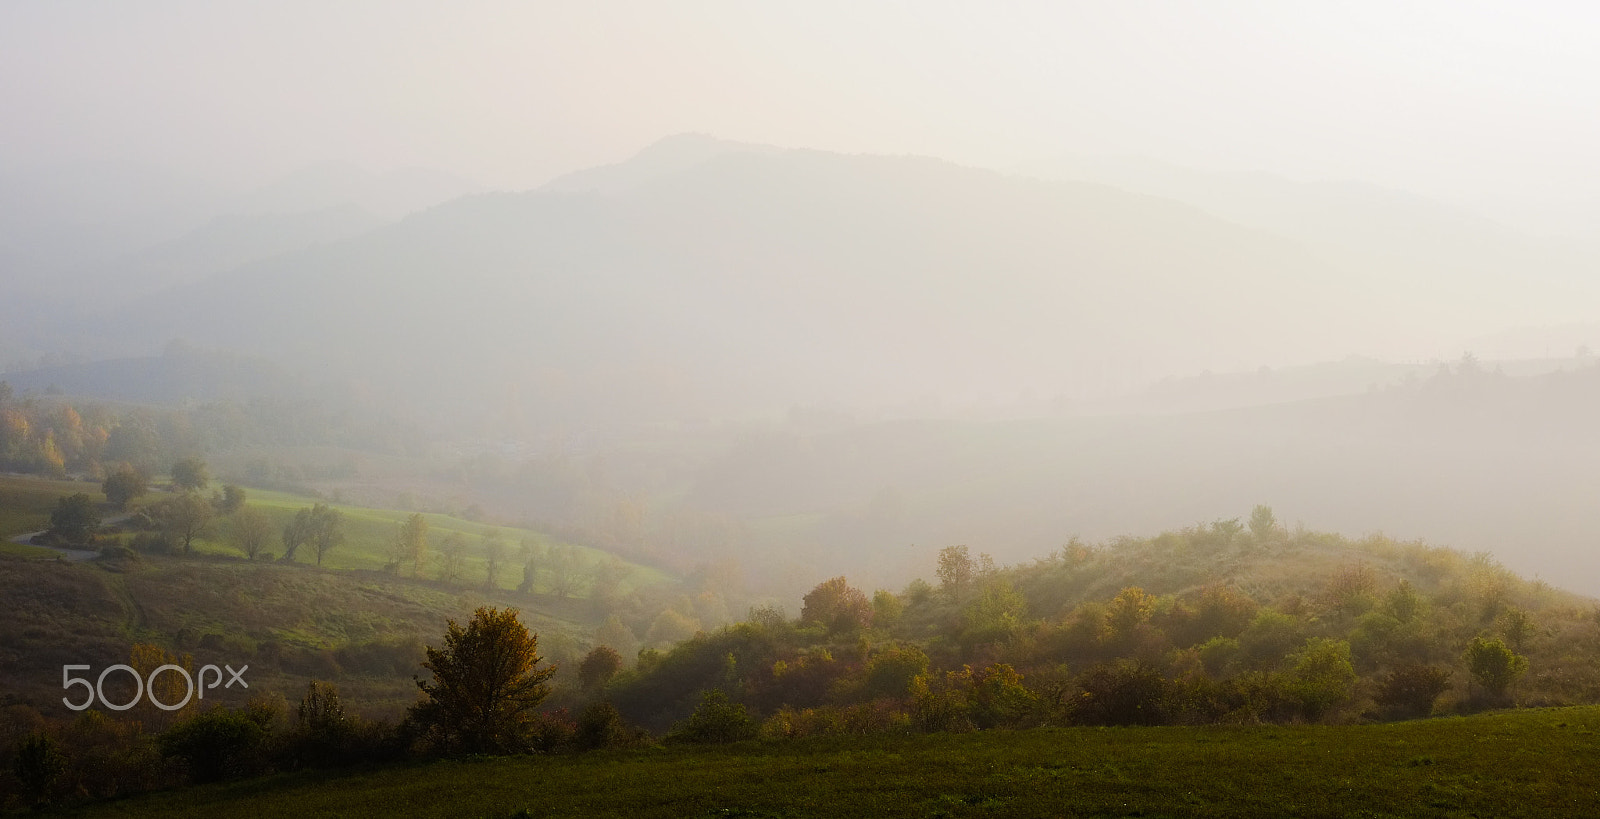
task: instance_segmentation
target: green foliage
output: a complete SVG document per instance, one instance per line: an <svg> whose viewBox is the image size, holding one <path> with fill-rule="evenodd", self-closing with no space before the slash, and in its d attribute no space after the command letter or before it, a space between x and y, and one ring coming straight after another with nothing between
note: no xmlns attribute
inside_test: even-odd
<svg viewBox="0 0 1600 819"><path fill-rule="evenodd" d="M914 680L928 671L929 659L926 653L916 646L903 646L895 645L876 652L867 663L863 692L867 698L903 698L911 693Z"/></svg>
<svg viewBox="0 0 1600 819"><path fill-rule="evenodd" d="M580 682L585 691L603 687L622 667L622 659L616 650L606 645L599 645L592 649L583 659L579 667Z"/></svg>
<svg viewBox="0 0 1600 819"><path fill-rule="evenodd" d="M1412 663L1393 669L1381 679L1374 699L1389 715L1401 718L1426 717L1432 712L1435 702L1448 689L1452 674L1449 670L1433 666Z"/></svg>
<svg viewBox="0 0 1600 819"><path fill-rule="evenodd" d="M205 488L209 483L211 479L208 466L200 459L191 457L179 460L172 466L172 483L175 488L184 492L194 492Z"/></svg>
<svg viewBox="0 0 1600 819"><path fill-rule="evenodd" d="M905 604L899 597L892 592L885 589L879 589L874 594L872 600L872 621L878 628L891 628L899 623L904 614Z"/></svg>
<svg viewBox="0 0 1600 819"><path fill-rule="evenodd" d="M1011 587L1010 583L1002 579L986 583L982 592L965 607L962 613L965 629L962 636L963 641L969 645L1002 640L1011 637L1022 625L1028 613L1028 602L1025 596Z"/></svg>
<svg viewBox="0 0 1600 819"><path fill-rule="evenodd" d="M1463 656L1474 681L1492 698L1500 699L1505 697L1509 688L1528 668L1527 658L1515 653L1499 639L1486 639L1480 636L1472 639Z"/></svg>
<svg viewBox="0 0 1600 819"><path fill-rule="evenodd" d="M669 741L702 744L735 742L755 738L759 730L759 724L752 718L744 705L732 702L722 690L713 689L704 693L700 705L688 719L678 724L668 736Z"/></svg>
<svg viewBox="0 0 1600 819"><path fill-rule="evenodd" d="M259 773L266 767L266 745L269 725L258 715L242 710L236 711L218 707L203 712L175 726L160 736L159 743L164 756L181 758L187 766L190 777L197 782L207 782Z"/></svg>
<svg viewBox="0 0 1600 819"><path fill-rule="evenodd" d="M65 543L79 545L87 543L99 527L101 520L94 501L89 495L80 492L60 499L50 517L49 535Z"/></svg>
<svg viewBox="0 0 1600 819"><path fill-rule="evenodd" d="M247 491L236 484L224 484L221 493L213 496L212 503L220 514L226 515L234 513L243 508L247 501Z"/></svg>
<svg viewBox="0 0 1600 819"><path fill-rule="evenodd" d="M170 542L181 545L184 554L192 553L195 540L211 536L215 511L212 505L194 494L187 493L163 501L151 508L151 515L165 538Z"/></svg>
<svg viewBox="0 0 1600 819"><path fill-rule="evenodd" d="M119 510L126 510L132 500L144 495L148 492L149 478L147 474L128 463L123 463L110 472L102 483L102 491L110 504Z"/></svg>
<svg viewBox="0 0 1600 819"><path fill-rule="evenodd" d="M46 801L67 769L67 758L61 751L57 742L44 732L36 731L22 738L18 743L13 762L13 771L24 793L37 803Z"/></svg>
<svg viewBox="0 0 1600 819"><path fill-rule="evenodd" d="M1351 661L1350 643L1340 640L1313 637L1307 640L1303 648L1289 658L1291 673L1291 691L1299 702L1306 716L1313 721L1319 720L1335 708L1351 699L1357 676Z"/></svg>
<svg viewBox="0 0 1600 819"><path fill-rule="evenodd" d="M1072 704L1071 715L1074 722L1086 725L1159 725L1169 721L1174 710L1172 685L1157 668L1130 660L1120 660L1114 663L1097 665L1085 672L1079 683L1082 693Z"/></svg>
<svg viewBox="0 0 1600 819"><path fill-rule="evenodd" d="M439 747L452 753L507 753L527 749L537 707L549 693L547 682L555 672L555 667L538 668L542 660L537 651L537 639L519 622L517 609L478 608L465 628L450 620L442 648L428 647L423 667L433 673L433 681L416 681L426 699L411 709L411 719L424 729Z"/></svg>

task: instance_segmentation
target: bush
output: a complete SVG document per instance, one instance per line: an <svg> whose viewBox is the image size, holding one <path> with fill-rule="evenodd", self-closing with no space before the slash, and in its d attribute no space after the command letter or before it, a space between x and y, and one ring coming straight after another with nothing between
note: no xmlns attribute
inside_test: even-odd
<svg viewBox="0 0 1600 819"><path fill-rule="evenodd" d="M578 717L574 742L580 750L592 750L615 747L623 747L634 744L643 737L627 726L618 710L608 702L595 702L585 707Z"/></svg>
<svg viewBox="0 0 1600 819"><path fill-rule="evenodd" d="M1087 671L1080 680L1081 696L1073 703L1073 722L1085 725L1161 725L1173 721L1174 709L1172 684L1156 669L1145 664L1124 660L1115 663L1099 665Z"/></svg>
<svg viewBox="0 0 1600 819"><path fill-rule="evenodd" d="M13 762L14 772L25 794L37 803L43 803L49 800L56 784L61 778L67 767L67 760L55 741L48 735L41 731L29 734L19 742Z"/></svg>
<svg viewBox="0 0 1600 819"><path fill-rule="evenodd" d="M1407 718L1425 717L1431 713L1435 702L1449 687L1451 672L1445 669L1421 664L1410 664L1391 671L1381 680L1375 699L1390 717Z"/></svg>
<svg viewBox="0 0 1600 819"><path fill-rule="evenodd" d="M257 716L244 711L231 711L220 707L208 711L175 726L160 736L160 747L164 756L181 758L185 761L191 778L197 782L208 782L260 773L266 769L266 744L268 729Z"/></svg>
<svg viewBox="0 0 1600 819"><path fill-rule="evenodd" d="M743 705L731 701L721 690L714 689L703 693L701 704L689 718L676 726L668 737L669 741L710 744L735 742L754 738L760 728Z"/></svg>

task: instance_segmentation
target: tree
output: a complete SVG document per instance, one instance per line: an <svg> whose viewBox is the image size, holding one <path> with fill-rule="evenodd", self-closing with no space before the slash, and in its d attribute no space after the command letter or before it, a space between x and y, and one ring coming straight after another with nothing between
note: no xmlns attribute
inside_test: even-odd
<svg viewBox="0 0 1600 819"><path fill-rule="evenodd" d="M517 610L479 607L465 628L450 620L442 648L429 647L423 667L432 672L433 681L416 681L425 698L410 710L410 717L448 751L467 753L513 753L527 747L536 719L536 709L549 693L547 682L555 672L555 666L538 667L542 659L537 652L537 637L518 621Z"/></svg>
<svg viewBox="0 0 1600 819"><path fill-rule="evenodd" d="M247 506L232 514L227 526L227 537L230 543L240 550L251 560L256 560L261 556L273 535L273 528L267 516L256 508Z"/></svg>
<svg viewBox="0 0 1600 819"><path fill-rule="evenodd" d="M1291 689L1298 699L1307 718L1316 721L1338 705L1350 699L1356 678L1348 641L1314 637L1307 640L1303 648L1289 659L1293 667Z"/></svg>
<svg viewBox="0 0 1600 819"><path fill-rule="evenodd" d="M420 570L427 557L427 549L429 524L425 516L415 512L400 527L397 537L398 555L412 564L412 577L419 577Z"/></svg>
<svg viewBox="0 0 1600 819"><path fill-rule="evenodd" d="M498 531L493 529L486 529L481 536L481 545L486 561L486 577L485 586L486 590L492 590L498 588L498 577L504 566L504 562L507 554L506 544Z"/></svg>
<svg viewBox="0 0 1600 819"><path fill-rule="evenodd" d="M213 504L221 514L231 514L242 508L247 500L247 492L242 488L233 484L225 484L222 488L220 495L213 494Z"/></svg>
<svg viewBox="0 0 1600 819"><path fill-rule="evenodd" d="M201 459L191 457L183 459L175 463L172 468L172 483L175 488L185 492L191 492L203 489L207 486L210 480L209 468Z"/></svg>
<svg viewBox="0 0 1600 819"><path fill-rule="evenodd" d="M170 498L157 505L154 511L154 518L170 541L181 542L185 554L191 554L193 540L209 536L211 532L211 525L215 514L212 505L193 494L185 494Z"/></svg>
<svg viewBox="0 0 1600 819"><path fill-rule="evenodd" d="M851 587L844 576L839 576L819 584L804 596L801 621L822 624L831 632L845 632L871 625L873 613L872 605L861 590Z"/></svg>
<svg viewBox="0 0 1600 819"><path fill-rule="evenodd" d="M101 524L101 519L94 502L87 494L78 493L59 499L50 517L50 526L48 534L67 543L79 545L87 543Z"/></svg>
<svg viewBox="0 0 1600 819"><path fill-rule="evenodd" d="M1418 664L1408 664L1392 670L1380 682L1374 700L1391 714L1405 718L1426 717L1431 713L1435 702L1449 687L1451 671L1433 666Z"/></svg>
<svg viewBox="0 0 1600 819"><path fill-rule="evenodd" d="M1253 509L1248 525L1249 530L1258 542L1265 542L1275 539L1278 533L1278 523L1270 506L1262 505L1256 505Z"/></svg>
<svg viewBox="0 0 1600 819"><path fill-rule="evenodd" d="M969 586L974 576L974 566L967 545L945 547L939 553L936 574L944 591L951 594L959 594Z"/></svg>
<svg viewBox="0 0 1600 819"><path fill-rule="evenodd" d="M732 702L723 691L714 689L703 693L701 704L689 718L675 727L669 736L670 740L694 743L724 743L752 739L757 735L759 727L744 705Z"/></svg>
<svg viewBox="0 0 1600 819"><path fill-rule="evenodd" d="M341 512L323 504L315 504L310 514L310 542L315 551L317 566L321 566L326 553L344 542L343 518Z"/></svg>
<svg viewBox="0 0 1600 819"><path fill-rule="evenodd" d="M108 501L119 510L126 510L132 500L147 493L148 489L148 476L131 465L124 462L107 476L102 485L102 490Z"/></svg>
<svg viewBox="0 0 1600 819"><path fill-rule="evenodd" d="M1515 653L1499 639L1487 640L1480 636L1473 639L1463 655L1472 677L1492 698L1503 699L1512 683L1528 669L1528 662L1526 658Z"/></svg>
<svg viewBox="0 0 1600 819"><path fill-rule="evenodd" d="M283 529L282 539L285 549L284 555L280 560L284 562L294 562L298 548L310 542L313 537L313 523L311 519L311 509L307 508L299 509L295 516Z"/></svg>
<svg viewBox="0 0 1600 819"><path fill-rule="evenodd" d="M55 784L67 770L67 760L51 737L42 731L37 731L23 738L18 744L13 763L13 769L21 788L39 804L47 800Z"/></svg>
<svg viewBox="0 0 1600 819"><path fill-rule="evenodd" d="M606 645L599 645L590 651L580 663L579 672L581 685L584 690L590 690L604 686L622 667L622 658L616 650Z"/></svg>
<svg viewBox="0 0 1600 819"><path fill-rule="evenodd" d="M459 580L463 572L465 557L465 542L459 533L451 532L444 540L440 548L440 572L439 579L444 582L453 583Z"/></svg>

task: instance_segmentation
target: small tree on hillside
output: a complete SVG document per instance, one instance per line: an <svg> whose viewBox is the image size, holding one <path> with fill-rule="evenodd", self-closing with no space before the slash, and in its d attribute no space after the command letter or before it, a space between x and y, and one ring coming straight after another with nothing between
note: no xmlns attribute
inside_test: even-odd
<svg viewBox="0 0 1600 819"><path fill-rule="evenodd" d="M185 494L180 496L167 499L156 506L154 516L169 541L181 543L185 554L191 554L193 542L197 539L207 537L211 534L215 510L208 502L193 494Z"/></svg>
<svg viewBox="0 0 1600 819"><path fill-rule="evenodd" d="M1505 700L1509 686L1527 670L1528 662L1526 658L1515 653L1499 639L1487 640L1480 636L1473 639L1466 650L1464 657L1473 679L1488 696L1496 700Z"/></svg>
<svg viewBox="0 0 1600 819"><path fill-rule="evenodd" d="M325 555L334 548L343 544L345 537L342 513L324 504L315 504L310 515L310 542L315 551L317 565L321 566Z"/></svg>
<svg viewBox="0 0 1600 819"><path fill-rule="evenodd" d="M70 544L80 545L88 542L100 525L101 520L93 499L85 493L77 493L68 497L60 498L50 517L49 534Z"/></svg>
<svg viewBox="0 0 1600 819"><path fill-rule="evenodd" d="M950 594L959 594L969 587L974 577L975 569L967 545L945 547L939 552L936 573L941 585L941 589Z"/></svg>
<svg viewBox="0 0 1600 819"><path fill-rule="evenodd" d="M819 623L827 627L830 632L847 632L868 626L872 623L873 607L862 591L850 586L844 576L838 576L819 584L804 596L801 617L802 622Z"/></svg>
<svg viewBox="0 0 1600 819"><path fill-rule="evenodd" d="M587 691L604 686L622 667L622 658L616 650L606 645L599 645L590 651L581 662L579 671L582 688Z"/></svg>
<svg viewBox="0 0 1600 819"><path fill-rule="evenodd" d="M174 487L184 492L191 492L203 489L209 484L210 478L209 468L201 459L191 457L183 459L174 464L172 468L172 482Z"/></svg>
<svg viewBox="0 0 1600 819"><path fill-rule="evenodd" d="M279 559L283 562L294 562L298 548L310 542L314 535L314 526L311 516L311 508L301 508L296 514L285 526L282 533L282 541L285 548L284 555Z"/></svg>
<svg viewBox="0 0 1600 819"><path fill-rule="evenodd" d="M109 502L119 510L126 510L132 500L148 493L148 476L131 465L125 463L120 465L108 475L102 484L102 490Z"/></svg>
<svg viewBox="0 0 1600 819"><path fill-rule="evenodd" d="M265 514L253 507L246 506L233 514L227 523L226 528L228 541L241 551L251 560L257 560L270 542L274 532L271 522Z"/></svg>
<svg viewBox="0 0 1600 819"><path fill-rule="evenodd" d="M520 623L517 610L479 607L465 628L450 620L442 648L428 648L423 666L433 674L432 682L416 681L426 698L410 710L410 717L446 751L468 753L511 753L526 749L535 724L537 707L549 693L547 682L555 672L554 666L538 668L542 660L537 651L537 638Z"/></svg>

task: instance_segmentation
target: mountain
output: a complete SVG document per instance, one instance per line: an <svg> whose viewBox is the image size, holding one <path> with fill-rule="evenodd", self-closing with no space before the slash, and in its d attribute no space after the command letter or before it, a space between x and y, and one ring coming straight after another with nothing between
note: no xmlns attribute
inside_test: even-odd
<svg viewBox="0 0 1600 819"><path fill-rule="evenodd" d="M1365 297L1293 243L1177 203L1091 184L1040 182L923 158L843 155L801 150L709 150L691 139L644 152L638 166L607 169L598 181L569 178L547 190L467 196L363 235L249 265L99 317L83 331L109 333L125 344L157 343L176 334L203 343L358 373L404 396L453 413L520 417L528 424L586 425L779 412L793 405L971 406L1037 396L1102 394L1172 372L1254 367L1344 355L1355 326L1364 346L1379 345L1388 329Z"/></svg>
<svg viewBox="0 0 1600 819"><path fill-rule="evenodd" d="M1090 181L1194 205L1221 218L1292 239L1353 281L1417 308L1416 318L1446 330L1449 341L1473 337L1509 326L1592 320L1582 307L1600 257L1600 241L1529 235L1471 212L1402 191L1351 181L1295 181L1264 173L1211 173L1138 158L1065 157L1019 166L1017 173L1044 179ZM1432 348L1418 347L1412 354L1454 356L1463 351L1440 346L1437 338Z"/></svg>

